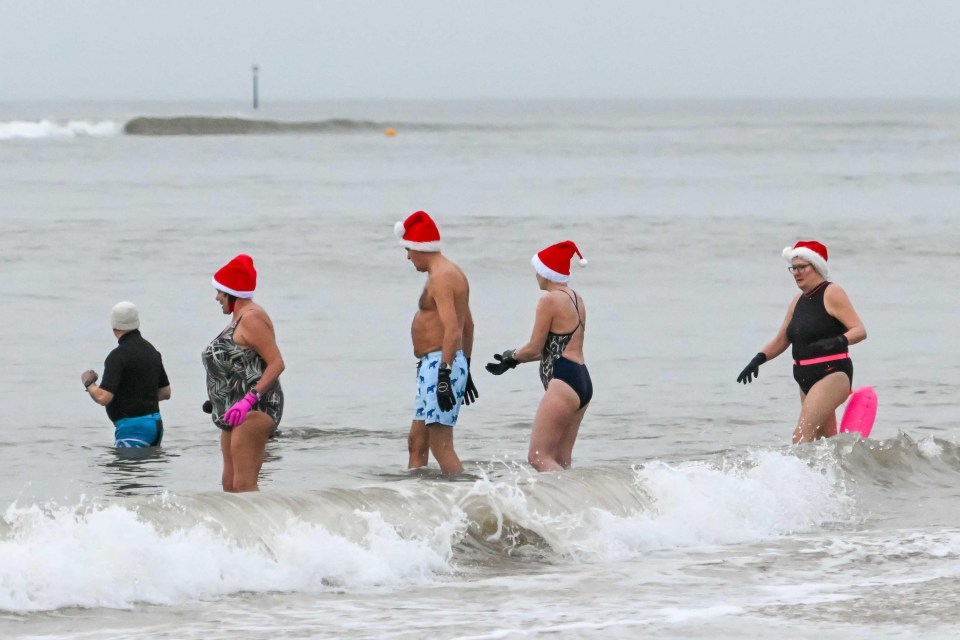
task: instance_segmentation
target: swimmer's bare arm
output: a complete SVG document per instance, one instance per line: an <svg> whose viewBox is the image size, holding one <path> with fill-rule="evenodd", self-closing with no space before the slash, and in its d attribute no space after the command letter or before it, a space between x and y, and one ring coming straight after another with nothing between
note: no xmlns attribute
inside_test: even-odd
<svg viewBox="0 0 960 640"><path fill-rule="evenodd" d="M108 405L114 397L114 394L108 391L102 389L95 383L91 383L86 390L96 403L102 406Z"/></svg>
<svg viewBox="0 0 960 640"><path fill-rule="evenodd" d="M856 344L866 339L867 335L865 328L848 297L842 288L834 284L827 288L824 294L824 304L827 312L841 322L848 329L844 334L849 344Z"/></svg>
<svg viewBox="0 0 960 640"><path fill-rule="evenodd" d="M98 404L105 406L112 401L114 394L99 387L100 386L96 383L99 377L96 371L91 369L82 373L80 378L85 387L85 390L92 399ZM106 363L105 361L105 366L109 367L110 359L109 355Z"/></svg>
<svg viewBox="0 0 960 640"><path fill-rule="evenodd" d="M463 331L458 320L456 308L454 282L451 276L447 274L431 276L430 290L435 303L439 319L443 330L441 363L452 365L457 350L461 348L461 344Z"/></svg>
<svg viewBox="0 0 960 640"><path fill-rule="evenodd" d="M468 306L466 313L462 335L462 347L465 357L471 358L474 336L474 324L471 312Z"/></svg>
<svg viewBox="0 0 960 640"><path fill-rule="evenodd" d="M786 335L788 326L793 316L795 307L799 299L801 294L797 294L790 304L784 320L775 337L760 350L765 354L768 360L772 360L784 352L790 345Z"/></svg>
<svg viewBox="0 0 960 640"><path fill-rule="evenodd" d="M541 297L537 306L535 320L530 340L524 345L516 349L513 357L521 363L539 360L556 311L556 303L553 296L548 294Z"/></svg>
<svg viewBox="0 0 960 640"><path fill-rule="evenodd" d="M254 349L264 360L267 365L260 379L254 388L261 395L265 393L271 388L285 368L284 362L277 344L273 327L266 315L262 312L248 313L244 317L244 326L243 341L245 345Z"/></svg>

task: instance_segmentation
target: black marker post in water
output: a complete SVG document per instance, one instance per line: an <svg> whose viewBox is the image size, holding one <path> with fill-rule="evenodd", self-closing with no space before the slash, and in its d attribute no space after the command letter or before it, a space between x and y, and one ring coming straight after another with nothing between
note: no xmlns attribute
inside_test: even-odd
<svg viewBox="0 0 960 640"><path fill-rule="evenodd" d="M258 75L259 67L255 63L252 67L253 93L253 109L258 109Z"/></svg>

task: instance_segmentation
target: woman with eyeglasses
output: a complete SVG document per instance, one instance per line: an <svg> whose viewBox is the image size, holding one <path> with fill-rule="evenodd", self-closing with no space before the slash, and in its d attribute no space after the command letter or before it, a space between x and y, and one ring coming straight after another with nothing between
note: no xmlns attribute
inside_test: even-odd
<svg viewBox="0 0 960 640"><path fill-rule="evenodd" d="M848 346L863 341L867 335L864 326L843 289L827 280L829 273L827 247L816 241L801 241L783 250L783 257L791 263L788 268L800 290L790 304L784 321L774 338L750 361L737 378L737 382L746 384L759 374L759 365L776 357L792 346L794 378L800 387L801 413L792 440L794 445L837 435L836 409L848 398L852 387L853 365L848 352Z"/></svg>

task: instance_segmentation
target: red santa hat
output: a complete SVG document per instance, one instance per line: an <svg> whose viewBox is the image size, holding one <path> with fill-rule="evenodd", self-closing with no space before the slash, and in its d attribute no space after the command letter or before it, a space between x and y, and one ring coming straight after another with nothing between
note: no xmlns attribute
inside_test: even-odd
<svg viewBox="0 0 960 640"><path fill-rule="evenodd" d="M249 299L253 298L256 285L257 274L251 257L241 253L235 257L213 275L213 286L219 290L239 298Z"/></svg>
<svg viewBox="0 0 960 640"><path fill-rule="evenodd" d="M829 275L829 268L827 263L828 257L828 252L826 247L819 242L811 240L812 241L799 241L792 247L785 247L782 253L783 257L789 262L798 257L808 261L820 274L825 280Z"/></svg>
<svg viewBox="0 0 960 640"><path fill-rule="evenodd" d="M424 211L417 211L409 216L404 221L395 223L394 232L400 239L401 246L412 250L424 252L441 252L440 234L437 226L430 216Z"/></svg>
<svg viewBox="0 0 960 640"><path fill-rule="evenodd" d="M563 284L567 283L570 278L570 264L574 254L579 256L579 266L584 267L588 264L573 241L567 240L546 248L533 256L531 262L538 274L548 280Z"/></svg>

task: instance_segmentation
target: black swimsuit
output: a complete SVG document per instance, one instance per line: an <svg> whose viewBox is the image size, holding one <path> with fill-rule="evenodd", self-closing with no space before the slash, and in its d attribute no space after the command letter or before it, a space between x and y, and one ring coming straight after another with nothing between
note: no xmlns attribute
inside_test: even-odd
<svg viewBox="0 0 960 640"><path fill-rule="evenodd" d="M852 385L853 367L852 360L848 357L815 364L800 365L799 362L831 355L847 353L846 349L840 352L830 353L819 351L811 345L819 340L839 336L845 333L847 329L841 322L826 311L823 299L826 288L832 283L826 281L808 294L802 294L798 300L786 332L787 339L792 343L792 352L794 363L793 371L794 377L804 394L808 394L812 386L828 375L838 372L846 373Z"/></svg>
<svg viewBox="0 0 960 640"><path fill-rule="evenodd" d="M593 391L592 382L585 364L576 363L566 358L562 355L575 332L583 326L576 295L571 296L569 292L563 291L571 298L577 312L578 320L577 326L569 333L560 334L549 332L541 356L540 375L544 388L548 387L550 380L555 379L561 380L570 386L578 396L580 400L579 408L583 408L591 401Z"/></svg>

